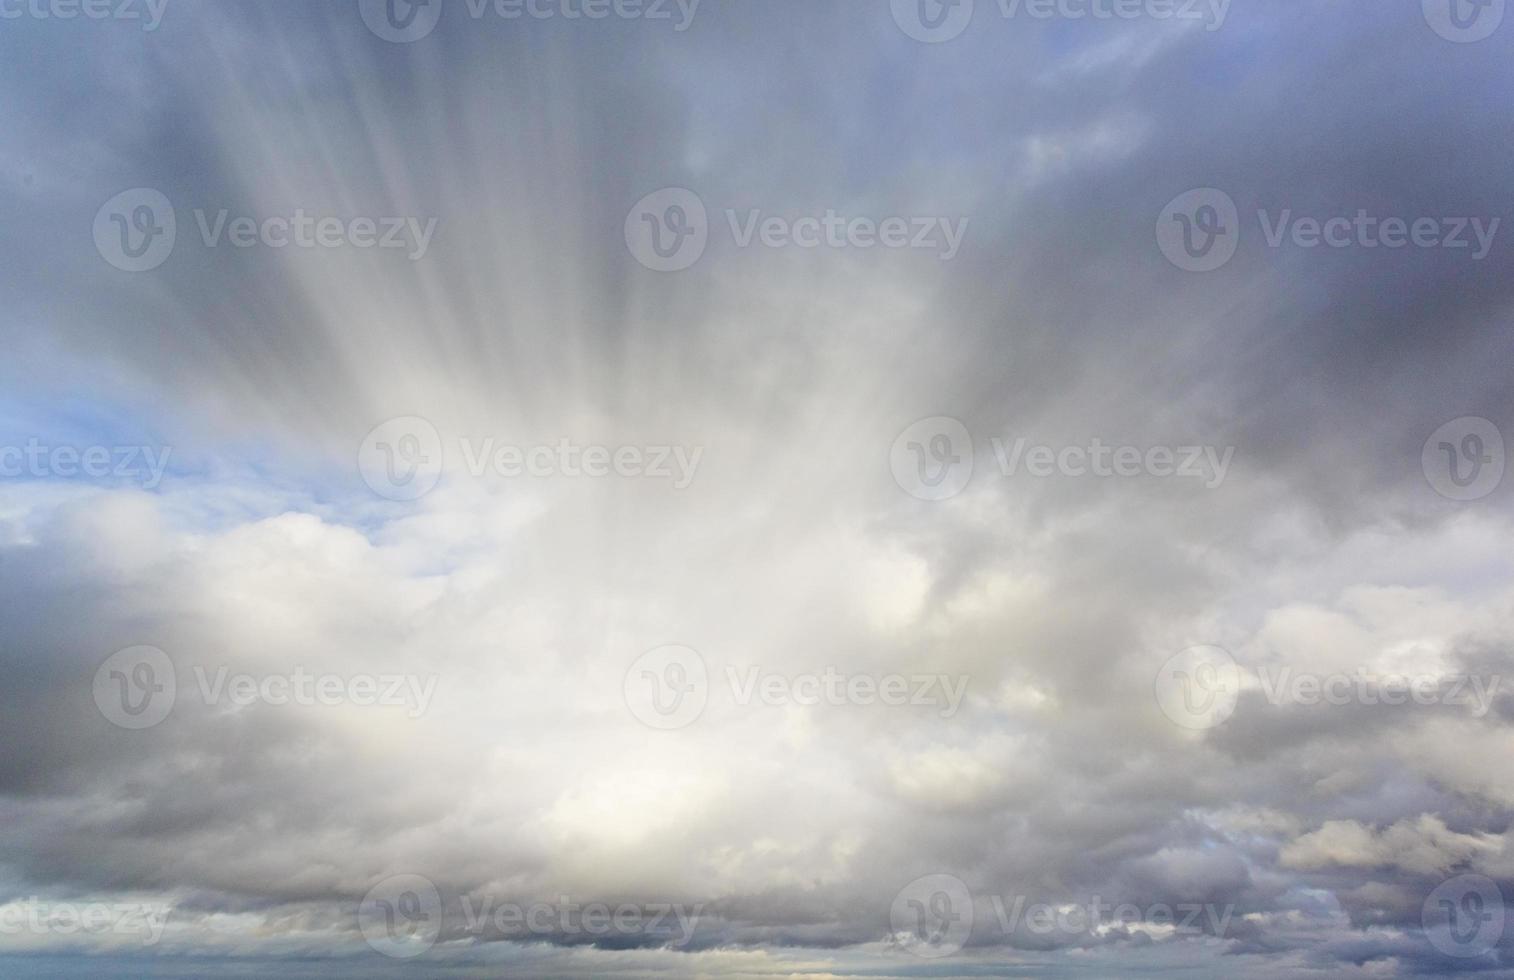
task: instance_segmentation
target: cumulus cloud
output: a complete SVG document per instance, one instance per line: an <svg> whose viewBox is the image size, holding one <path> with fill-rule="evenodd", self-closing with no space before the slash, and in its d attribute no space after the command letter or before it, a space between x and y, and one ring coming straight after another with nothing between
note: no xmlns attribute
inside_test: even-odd
<svg viewBox="0 0 1514 980"><path fill-rule="evenodd" d="M182 967L209 975L867 975L1514 976L1514 931L1450 950L1429 917L1465 875L1513 896L1510 661L1514 584L1508 485L1470 502L1436 490L1421 453L1438 426L1475 415L1509 432L1507 245L1500 234L1483 262L1449 250L1269 246L1256 215L1495 216L1507 201L1507 148L1495 106L1509 85L1508 28L1477 45L1443 40L1417 4L1370 10L1297 2L1232 7L1220 29L1150 19L1010 19L989 3L947 44L912 41L887 5L701 5L686 32L650 21L494 17L448 1L433 33L410 44L382 40L355 9L277 2L173 7L157 30L26 16L1 31L0 190L5 196L0 445L172 449L161 482L64 474L55 455L0 482L0 973L145 976ZM740 246L726 213L969 219L953 259L910 249ZM196 213L436 219L424 258L367 249L210 246ZM176 208L179 240L161 267L135 274L110 265L87 233L102 203L135 186L158 189ZM1236 257L1211 274L1175 268L1152 234L1167 201L1204 186L1226 190L1243 221ZM1005 467L1017 444L1233 452L1219 482L1145 470L1127 477ZM631 206L666 186L692 190L707 209L709 246L686 271L649 270L625 244ZM891 450L912 424L940 416L962 423L973 474L949 500L912 494ZM435 427L436 488L408 501L373 492L372 477L414 455L360 456L375 426L409 416ZM1223 649L1237 676L1226 711L1175 719L1159 690L1169 657L1199 644ZM587 475L585 446L686 460L689 479ZM1282 672L1345 684L1342 703L1270 696ZM132 700L173 677L167 715L139 728ZM494 465L499 447L546 451L550 473ZM1434 700L1365 698L1396 677L1423 680ZM386 913L425 924L392 947L370 934ZM153 942L120 925L172 910ZM71 910L93 910L110 929L68 928ZM161 650L149 673L109 656Z"/></svg>
<svg viewBox="0 0 1514 980"><path fill-rule="evenodd" d="M1443 874L1457 867L1478 864L1485 855L1498 855L1503 849L1502 838L1487 834L1457 834L1436 816L1426 814L1414 821L1400 821L1378 831L1351 819L1326 821L1320 828L1286 843L1279 852L1280 863L1285 867L1306 870L1315 870L1330 867L1370 869L1397 868L1418 875Z"/></svg>

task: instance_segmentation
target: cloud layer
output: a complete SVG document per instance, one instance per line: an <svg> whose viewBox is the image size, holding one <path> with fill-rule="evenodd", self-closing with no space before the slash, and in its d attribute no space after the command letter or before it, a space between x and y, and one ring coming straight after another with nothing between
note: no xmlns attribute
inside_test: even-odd
<svg viewBox="0 0 1514 980"><path fill-rule="evenodd" d="M168 5L159 24L19 15L0 34L0 225L8 239L0 380L0 552L0 962L14 975L867 975L1514 976L1514 930L1493 932L1514 882L1511 490L1437 472L1504 452L1458 419L1510 430L1508 241L1491 220L1507 217L1509 26L1468 44L1429 5L1232 4L1206 19L1078 16L982 2L950 40L914 40L911 4L666 5L670 19L451 2L415 41L378 37L374 6L273 3ZM1235 255L1213 272L1184 271L1159 242L1167 202L1210 187L1235 205ZM139 187L158 191L174 211L175 240L153 269L125 271L108 200ZM651 224L680 243L668 202L703 208L698 258L676 272L649 269L637 203L666 187ZM1462 223L1471 248L1367 245L1356 217L1374 221ZM889 220L961 234L954 251L882 244ZM1353 218L1347 246L1311 245L1307 224ZM117 450L169 451L158 480ZM123 250L152 228L122 206ZM103 473L55 450L108 449ZM69 927L71 909L96 911L101 928Z"/></svg>

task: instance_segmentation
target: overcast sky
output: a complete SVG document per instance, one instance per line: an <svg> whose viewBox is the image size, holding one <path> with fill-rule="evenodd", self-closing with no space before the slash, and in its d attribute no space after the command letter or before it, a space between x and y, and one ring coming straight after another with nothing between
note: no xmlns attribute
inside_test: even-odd
<svg viewBox="0 0 1514 980"><path fill-rule="evenodd" d="M1514 479L1503 476L1506 435L1514 435L1511 43L1502 0L842 0L432 0L0 1L0 974L21 977L865 976L1514 977L1514 687Z"/></svg>

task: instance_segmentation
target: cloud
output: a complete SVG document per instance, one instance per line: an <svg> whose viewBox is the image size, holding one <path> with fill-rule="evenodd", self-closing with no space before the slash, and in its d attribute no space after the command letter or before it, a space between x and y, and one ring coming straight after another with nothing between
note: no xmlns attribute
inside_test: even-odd
<svg viewBox="0 0 1514 980"><path fill-rule="evenodd" d="M1500 854L1503 848L1503 841L1494 835L1454 833L1437 817L1426 813L1414 822L1400 821L1379 831L1352 820L1327 821L1319 829L1300 836L1284 845L1279 854L1281 866L1303 870L1314 870L1331 867L1367 869L1399 868L1416 875L1445 874L1458 867L1476 865L1482 857Z"/></svg>
<svg viewBox="0 0 1514 980"><path fill-rule="evenodd" d="M1508 889L1510 699L1476 715L1448 704L1276 705L1248 682L1222 726L1189 731L1165 716L1152 687L1168 657L1198 643L1224 646L1243 670L1507 675L1514 596L1506 486L1470 504L1437 493L1421 467L1424 441L1447 420L1478 414L1508 430L1506 243L1480 263L1448 251L1269 247L1256 215L1492 216L1507 198L1507 148L1490 102L1510 81L1501 41L1458 46L1435 37L1414 5L1372 12L1292 1L1235 9L1215 32L1147 20L1016 22L986 3L952 43L919 45L899 31L887 6L702 6L688 32L641 22L477 18L449 3L433 35L410 45L376 39L353 10L282 3L172 9L157 33L25 19L0 35L0 185L5 192L0 443L172 447L162 485L32 474L0 482L0 903L165 903L175 912L147 955L119 937L29 930L0 973L104 963L114 973L353 974L1027 975L1372 976L1510 973L1508 937L1468 963L1434 948L1421 914L1442 878L1474 870ZM437 224L426 255L207 244L195 211L253 217L402 215ZM903 249L741 247L722 229L752 208L781 218L969 217L954 259ZM991 447L1020 438L1051 447L1234 447L1225 481L1003 472ZM701 448L693 481L470 472L467 459L491 445ZM158 188L177 209L179 242L160 269L131 275L104 263L87 231L102 202L137 185ZM1175 269L1151 234L1166 201L1209 185L1227 190L1244 222L1236 258L1212 274ZM650 191L688 187L708 209L711 243L689 270L654 274L625 248L626 212ZM440 895L436 945L412 963L390 962L364 942L360 910L371 889L395 875L423 875ZM375 495L355 463L366 433L399 416L422 416L437 430L438 487L414 502ZM973 474L960 495L935 503L900 491L889 448L916 421L956 417L972 437ZM485 903L699 908L684 942L651 928L594 934L570 917L523 937L468 921ZM645 652L692 648L706 672L698 718L667 731L644 724L627 698L628 672ZM955 958L921 961L896 944L914 881L944 874L962 882L976 922ZM166 719L137 731L111 721L107 656L138 646L162 650L178 686ZM803 702L801 677L960 679L961 703ZM1016 902L1055 909L1100 900L1141 910L1127 926L1037 931L1000 921ZM1226 914L1223 929L1172 930L1152 908L1190 903ZM741 699L731 678L771 678L778 696Z"/></svg>

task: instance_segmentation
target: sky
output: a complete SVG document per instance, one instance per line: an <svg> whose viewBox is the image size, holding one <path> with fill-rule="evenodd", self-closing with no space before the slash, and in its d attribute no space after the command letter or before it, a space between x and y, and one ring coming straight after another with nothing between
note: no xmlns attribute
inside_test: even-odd
<svg viewBox="0 0 1514 980"><path fill-rule="evenodd" d="M1513 429L1510 47L1504 0L839 0L321 0L0 0L0 924L0 973L8 977L798 977L1249 978L1514 977L1514 629L1514 481L1503 474Z"/></svg>

